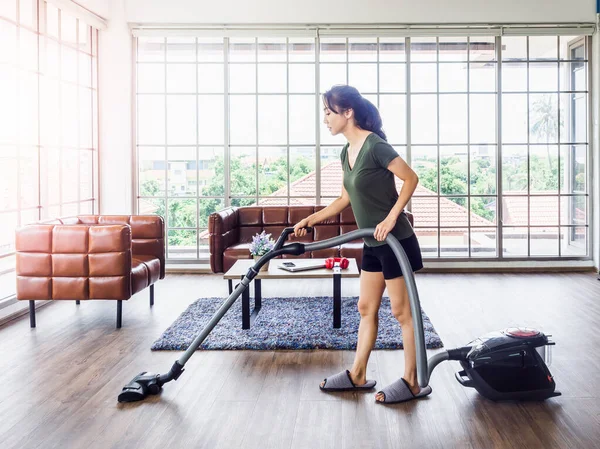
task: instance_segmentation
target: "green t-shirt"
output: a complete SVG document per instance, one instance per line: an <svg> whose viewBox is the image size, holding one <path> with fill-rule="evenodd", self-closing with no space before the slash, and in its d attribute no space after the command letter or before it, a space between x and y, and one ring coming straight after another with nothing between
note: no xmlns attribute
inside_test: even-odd
<svg viewBox="0 0 600 449"><path fill-rule="evenodd" d="M398 199L398 194L395 184L395 175L386 168L392 160L399 156L393 147L375 133L371 133L366 139L357 156L354 166L350 169L348 158L348 143L343 147L341 154L341 161L344 175L343 184L350 197L351 206L359 228L375 227L386 218ZM406 215L403 211L398 218L395 226L391 233L399 240L410 237L414 232ZM385 244L385 241L381 242L372 237L368 237L363 239L368 246L379 246Z"/></svg>

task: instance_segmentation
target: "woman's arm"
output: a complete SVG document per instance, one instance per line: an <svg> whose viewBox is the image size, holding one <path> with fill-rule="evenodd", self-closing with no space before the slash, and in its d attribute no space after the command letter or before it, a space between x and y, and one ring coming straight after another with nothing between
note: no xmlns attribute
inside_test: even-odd
<svg viewBox="0 0 600 449"><path fill-rule="evenodd" d="M416 189L419 180L418 176L406 162L400 157L395 157L389 164L387 168L397 177L403 181L403 185L399 194L398 199L390 211L386 219L377 225L374 237L379 241L383 241L395 226L398 217L404 209Z"/></svg>
<svg viewBox="0 0 600 449"><path fill-rule="evenodd" d="M325 208L313 214L302 220L294 226L294 232L296 237L303 237L306 233L306 227L311 227L318 223L319 223L332 216L338 214L350 205L350 199L348 194L342 184L342 191L341 195Z"/></svg>
<svg viewBox="0 0 600 449"><path fill-rule="evenodd" d="M419 179L417 174L412 169L400 156L391 161L387 168L397 177L403 181L403 185L399 194L398 200L391 210L389 215L397 219L397 218L404 209L412 196L418 184Z"/></svg>
<svg viewBox="0 0 600 449"><path fill-rule="evenodd" d="M309 226L319 223L341 212L350 205L350 199L348 194L342 184L342 191L341 195L325 208L309 216L308 219Z"/></svg>

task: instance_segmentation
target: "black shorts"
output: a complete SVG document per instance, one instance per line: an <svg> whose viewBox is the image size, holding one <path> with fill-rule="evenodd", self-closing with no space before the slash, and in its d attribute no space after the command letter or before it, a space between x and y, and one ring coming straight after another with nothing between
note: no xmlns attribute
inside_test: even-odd
<svg viewBox="0 0 600 449"><path fill-rule="evenodd" d="M384 279L393 279L402 276L402 271L398 261L390 246L386 244L380 246L370 247L365 244L363 250L361 269L368 272L383 272ZM405 239L399 240L410 262L413 272L420 270L423 266L421 252L418 240L414 233L412 236Z"/></svg>

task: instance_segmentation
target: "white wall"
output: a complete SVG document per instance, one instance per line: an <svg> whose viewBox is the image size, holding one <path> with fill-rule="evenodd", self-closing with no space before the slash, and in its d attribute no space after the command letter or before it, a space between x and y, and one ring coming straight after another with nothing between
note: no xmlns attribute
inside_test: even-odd
<svg viewBox="0 0 600 449"><path fill-rule="evenodd" d="M595 22L595 0L438 0L233 0L225 1L203 0L126 0L126 18L128 22L163 23L355 23L497 23L583 22Z"/></svg>
<svg viewBox="0 0 600 449"><path fill-rule="evenodd" d="M108 28L100 33L99 38L98 79L99 97L100 193L100 214L132 214L132 133L134 129L132 125L132 40L131 33L125 19L124 0L105 0L108 5L107 15L109 19Z"/></svg>

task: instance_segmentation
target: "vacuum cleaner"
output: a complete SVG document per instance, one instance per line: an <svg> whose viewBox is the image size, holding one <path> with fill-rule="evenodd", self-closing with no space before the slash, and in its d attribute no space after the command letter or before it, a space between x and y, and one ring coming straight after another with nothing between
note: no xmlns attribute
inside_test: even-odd
<svg viewBox="0 0 600 449"><path fill-rule="evenodd" d="M399 241L389 233L384 241L390 246L401 266L408 292L415 336L418 383L422 389L427 386L433 370L442 361L457 360L463 369L456 374L456 378L461 385L473 388L485 397L494 401L507 401L541 400L560 395L555 389L555 383L547 365L551 360L551 349L554 344L543 332L527 328L511 328L489 334L476 339L462 347L437 353L427 360L423 323L418 292L410 263ZM118 397L118 402L130 402L141 401L149 395L159 394L164 384L177 379L182 375L186 363L250 283L258 274L262 266L270 260L281 255L297 255L333 247L362 238L374 236L375 228L360 229L322 241L307 243L295 242L284 245L288 236L294 232L292 226L284 229L271 251L260 258L248 271L244 277L183 354L165 375L142 372L123 388Z"/></svg>

